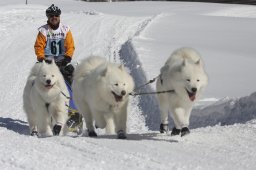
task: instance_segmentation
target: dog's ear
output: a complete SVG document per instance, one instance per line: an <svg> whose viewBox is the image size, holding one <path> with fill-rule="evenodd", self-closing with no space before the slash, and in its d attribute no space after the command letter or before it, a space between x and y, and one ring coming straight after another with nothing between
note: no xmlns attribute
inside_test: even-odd
<svg viewBox="0 0 256 170"><path fill-rule="evenodd" d="M124 67L122 63L118 68L121 70L124 70Z"/></svg>
<svg viewBox="0 0 256 170"><path fill-rule="evenodd" d="M182 63L182 66L186 66L187 64L187 62L185 58Z"/></svg>
<svg viewBox="0 0 256 170"><path fill-rule="evenodd" d="M108 70L108 66L106 65L103 70L102 70L100 75L103 77L105 77L107 74Z"/></svg>
<svg viewBox="0 0 256 170"><path fill-rule="evenodd" d="M201 65L201 60L200 59L194 63L197 65Z"/></svg>
<svg viewBox="0 0 256 170"><path fill-rule="evenodd" d="M178 72L182 72L182 68L186 65L183 65L183 62L181 65L177 65L172 68L173 71Z"/></svg>
<svg viewBox="0 0 256 170"><path fill-rule="evenodd" d="M180 63L175 64L177 65L172 66L172 70L176 71L177 72L181 72L183 68L187 65L188 65L188 61L186 59L182 59L184 60Z"/></svg>
<svg viewBox="0 0 256 170"><path fill-rule="evenodd" d="M169 65L165 65L160 69L160 73L164 73L164 72L168 71L169 67Z"/></svg>

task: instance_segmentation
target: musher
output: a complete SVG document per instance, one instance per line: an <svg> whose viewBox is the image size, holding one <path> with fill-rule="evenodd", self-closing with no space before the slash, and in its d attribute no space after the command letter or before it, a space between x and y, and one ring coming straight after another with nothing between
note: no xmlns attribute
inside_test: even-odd
<svg viewBox="0 0 256 170"><path fill-rule="evenodd" d="M46 15L48 19L46 24L38 28L39 32L36 39L34 47L38 62L46 61L50 59L54 59L62 74L65 80L66 84L72 98L72 92L71 88L72 80L72 76L74 69L73 65L70 63L75 49L73 37L69 26L62 24L60 21L61 10L53 4L48 8L46 10ZM78 112L72 99L71 98L69 107L69 118L67 124L69 131L74 132L80 133L82 129L76 129L78 128L82 128L82 116Z"/></svg>

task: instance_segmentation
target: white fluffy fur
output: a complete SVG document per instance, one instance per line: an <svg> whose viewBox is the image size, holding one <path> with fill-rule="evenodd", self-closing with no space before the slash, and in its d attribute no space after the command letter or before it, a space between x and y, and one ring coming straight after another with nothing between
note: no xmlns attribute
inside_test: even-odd
<svg viewBox="0 0 256 170"><path fill-rule="evenodd" d="M191 48L182 48L173 52L164 65L161 69L161 75L158 79L156 85L157 91L174 90L174 93L164 93L158 95L159 103L161 114L161 124L168 124L168 112L171 112L172 119L174 120L175 126L178 129L189 126L189 120L191 111L193 106L195 102L199 97L202 93L203 89L207 86L208 78L204 70L203 63L201 58L198 52ZM189 96L187 92L191 93L193 88L197 88L196 94Z"/></svg>
<svg viewBox="0 0 256 170"><path fill-rule="evenodd" d="M82 113L85 119L87 130L90 132L95 132L94 129L93 121L95 121L95 126L102 128L106 128L106 132L109 134L112 134L121 130L126 133L127 112L127 108L129 97L128 93L132 92L134 87L134 83L132 78L126 71L123 65L111 63L107 62L103 57L92 56L82 61L79 65L78 65L74 74L74 80L72 85L73 93L74 100L77 106L80 113ZM114 93L119 96L123 96L117 101L113 93Z"/></svg>
<svg viewBox="0 0 256 170"><path fill-rule="evenodd" d="M38 131L40 136L44 137L53 135L52 126L56 124L62 125L62 130L60 134L63 134L66 128L65 124L68 117L68 108L64 105L69 104L69 100L61 93L61 91L68 96L68 91L63 78L58 68L55 63L49 64L43 62L41 63L36 63L33 67L29 76L27 80L23 95L23 103L24 109L26 113L30 129L30 132L34 131ZM46 87L47 83L50 79L50 83L48 87ZM47 111L46 103L50 103Z"/></svg>

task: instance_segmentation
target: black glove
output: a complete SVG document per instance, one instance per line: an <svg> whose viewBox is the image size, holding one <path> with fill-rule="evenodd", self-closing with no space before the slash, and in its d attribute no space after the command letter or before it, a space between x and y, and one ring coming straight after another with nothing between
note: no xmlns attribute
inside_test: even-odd
<svg viewBox="0 0 256 170"><path fill-rule="evenodd" d="M61 62L62 67L63 66L67 66L66 65L71 62L71 57L67 56L64 56L64 58Z"/></svg>
<svg viewBox="0 0 256 170"><path fill-rule="evenodd" d="M57 63L58 66L63 75L72 75L72 74L74 70L74 66L73 68L72 64L68 64L71 62L71 57L65 56L64 59Z"/></svg>
<svg viewBox="0 0 256 170"><path fill-rule="evenodd" d="M48 64L51 64L53 60L52 59L44 58L39 58L41 59L36 59L38 60L37 63L40 63L44 61Z"/></svg>
<svg viewBox="0 0 256 170"><path fill-rule="evenodd" d="M72 75L74 71L74 68L72 64L68 64L65 66L60 66L59 68L65 80L69 82L70 86L72 82Z"/></svg>
<svg viewBox="0 0 256 170"><path fill-rule="evenodd" d="M40 63L44 61L48 64L51 64L53 60L45 57L43 58L37 58L38 63Z"/></svg>
<svg viewBox="0 0 256 170"><path fill-rule="evenodd" d="M72 64L68 64L64 69L67 73L68 72L69 75L72 75L74 71L74 68Z"/></svg>
<svg viewBox="0 0 256 170"><path fill-rule="evenodd" d="M55 62L51 59L47 59L46 57L45 62L48 64L52 64L52 62Z"/></svg>
<svg viewBox="0 0 256 170"><path fill-rule="evenodd" d="M38 63L39 62L41 62L45 59L43 58L37 58Z"/></svg>

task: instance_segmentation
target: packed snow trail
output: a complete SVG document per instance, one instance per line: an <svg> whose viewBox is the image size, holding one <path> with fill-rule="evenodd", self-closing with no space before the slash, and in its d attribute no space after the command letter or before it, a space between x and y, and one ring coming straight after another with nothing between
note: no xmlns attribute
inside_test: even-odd
<svg viewBox="0 0 256 170"><path fill-rule="evenodd" d="M212 170L216 169L223 170L235 168L238 169L254 169L256 165L255 159L256 159L255 145L256 139L250 137L256 135L256 122L253 121L244 125L221 126L201 128L193 130L191 134L183 138L179 137L173 137L169 135L160 135L159 133L151 132L140 134L129 134L127 140L121 140L115 139L116 135L104 135L97 138L79 137L75 138L67 137L37 138L23 135L0 127L0 132L2 135L0 139L0 147L1 155L6 155L0 159L0 164L3 169L96 169L122 169L126 170L135 169L167 169L207 169ZM3 149L15 147L17 149Z"/></svg>

